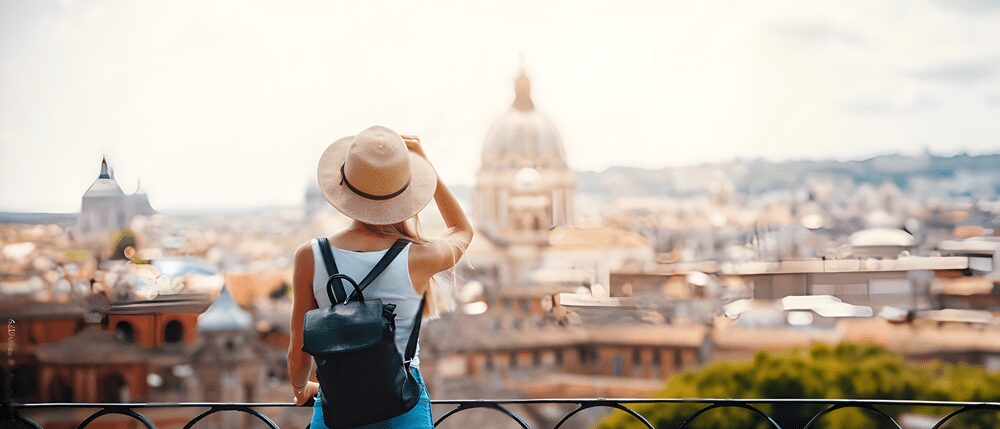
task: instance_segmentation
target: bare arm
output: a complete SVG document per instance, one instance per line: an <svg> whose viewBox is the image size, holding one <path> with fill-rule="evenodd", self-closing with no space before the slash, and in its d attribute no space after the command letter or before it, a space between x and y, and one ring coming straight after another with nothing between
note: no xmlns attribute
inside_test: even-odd
<svg viewBox="0 0 1000 429"><path fill-rule="evenodd" d="M474 235L472 225L455 196L439 176L434 196L435 202L448 229L440 241L423 246L419 246L418 251L413 255L416 260L411 272L415 269L421 278L429 278L439 272L453 267L465 253ZM427 159L417 137L413 136L402 136L409 150Z"/></svg>
<svg viewBox="0 0 1000 429"><path fill-rule="evenodd" d="M311 244L307 242L297 249L294 258L293 287L293 301L290 324L290 341L287 360L289 377L296 403L301 405L318 392L318 383L308 381L312 368L311 356L302 351L303 339L303 322L304 314L310 310L318 307L312 292L313 270L313 258Z"/></svg>

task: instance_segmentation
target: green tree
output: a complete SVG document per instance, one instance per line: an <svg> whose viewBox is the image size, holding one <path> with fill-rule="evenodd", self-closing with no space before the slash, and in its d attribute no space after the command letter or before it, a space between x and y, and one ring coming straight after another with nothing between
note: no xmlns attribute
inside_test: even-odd
<svg viewBox="0 0 1000 429"><path fill-rule="evenodd" d="M906 363L902 357L875 346L846 343L836 345L817 344L809 348L776 353L760 351L752 360L718 362L698 369L687 371L670 378L664 388L653 396L665 398L819 398L900 399L967 401L1000 401L1000 373L990 373L981 367L947 363L918 364ZM694 429L755 428L770 427L765 421L748 410L736 408L718 408L699 416L690 427ZM644 416L658 428L675 428L705 404L637 404L631 407ZM817 428L834 429L887 427L884 418L871 411L854 408L845 408L828 413L820 419ZM762 405L756 407L772 416L783 428L800 428L825 405ZM1000 428L1000 412L987 410L967 413L952 420L947 427L985 429ZM641 424L625 413L616 411L597 425L597 429L644 428ZM955 410L929 407L878 406L880 410L895 418L905 412L939 415Z"/></svg>

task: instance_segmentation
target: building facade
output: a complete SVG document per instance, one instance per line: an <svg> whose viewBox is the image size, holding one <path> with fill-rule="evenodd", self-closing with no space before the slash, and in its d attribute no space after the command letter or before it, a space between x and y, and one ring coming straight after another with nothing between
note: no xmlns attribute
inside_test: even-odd
<svg viewBox="0 0 1000 429"><path fill-rule="evenodd" d="M115 178L113 169L109 166L106 159L102 159L99 176L86 191L82 197L81 208L78 219L78 230L81 237L88 241L95 240L101 241L106 240L109 234L127 227L135 216L146 216L155 214L155 210L151 206L147 195L139 185L133 194L126 194L121 188Z"/></svg>

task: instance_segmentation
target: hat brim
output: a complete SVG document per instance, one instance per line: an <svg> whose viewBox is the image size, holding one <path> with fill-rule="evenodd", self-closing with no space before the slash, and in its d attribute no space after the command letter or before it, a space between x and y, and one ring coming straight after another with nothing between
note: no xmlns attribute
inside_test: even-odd
<svg viewBox="0 0 1000 429"><path fill-rule="evenodd" d="M329 145L320 158L317 176L319 187L327 201L336 209L350 218L374 225L390 225L412 218L428 205L436 190L437 180L436 172L427 160L409 151L410 175L410 182L404 191L397 196L384 200L369 199L355 193L341 183L341 167L344 163L354 136L349 136L340 139Z"/></svg>

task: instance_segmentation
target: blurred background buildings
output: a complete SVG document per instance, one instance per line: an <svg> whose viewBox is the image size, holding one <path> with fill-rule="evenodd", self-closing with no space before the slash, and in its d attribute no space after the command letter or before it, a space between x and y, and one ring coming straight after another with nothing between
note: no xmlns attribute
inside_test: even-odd
<svg viewBox="0 0 1000 429"><path fill-rule="evenodd" d="M421 362L429 387L437 398L582 397L644 396L658 390L673 373L719 359L747 358L756 352L846 341L873 343L917 361L964 362L1000 371L1000 155L889 155L856 161L770 161L752 160L658 170L618 167L601 172L574 172L558 130L532 101L530 78L523 71L514 81L514 101L487 132L475 188L457 188L479 232L457 274L440 280L457 284L457 310L424 325ZM313 236L331 233L348 222L325 202L312 182L306 187L303 206L243 212L170 214L156 212L141 189L125 195L107 161L102 159L97 179L83 194L79 214L0 213L0 312L17 331L9 375L17 401L129 402L184 401L283 402L290 397L285 368L290 308L291 256L297 245ZM179 427L186 419L177 410L149 410L158 427ZM309 410L286 410L273 416L279 424L300 425ZM499 427L486 416L456 416L451 424ZM244 427L246 416L218 414L212 427ZM550 424L563 415L542 407L526 414L537 423ZM80 416L67 411L38 418L52 427ZM429 236L443 229L431 206L423 216Z"/></svg>
<svg viewBox="0 0 1000 429"><path fill-rule="evenodd" d="M664 380L770 351L848 342L873 344L936 376L941 362L1000 372L1000 36L1000 1L986 0L925 1L642 1L367 2L312 0L285 2L3 1L0 7L0 309L9 331L1 373L17 402L290 401L286 366L293 250L312 237L331 234L349 222L326 203L315 182L315 158L332 139L377 123L422 138L428 155L473 218L477 236L456 272L438 278L455 289L456 310L424 324L421 364L433 397L469 399L664 395ZM491 410L475 410L450 417L445 427L506 428ZM75 428L92 410L61 409L31 416L48 428ZM550 427L569 410L547 405L515 410L538 427ZM181 428L192 416L185 410L157 408L143 411L160 428ZM310 409L267 409L281 427L303 427ZM219 429L250 426L249 416L221 412L202 425ZM960 400L997 400L988 389L957 382ZM431 237L445 229L432 206L421 215L424 233ZM599 408L579 414L564 427L587 427L605 413ZM110 414L89 427L122 427L122 420Z"/></svg>

